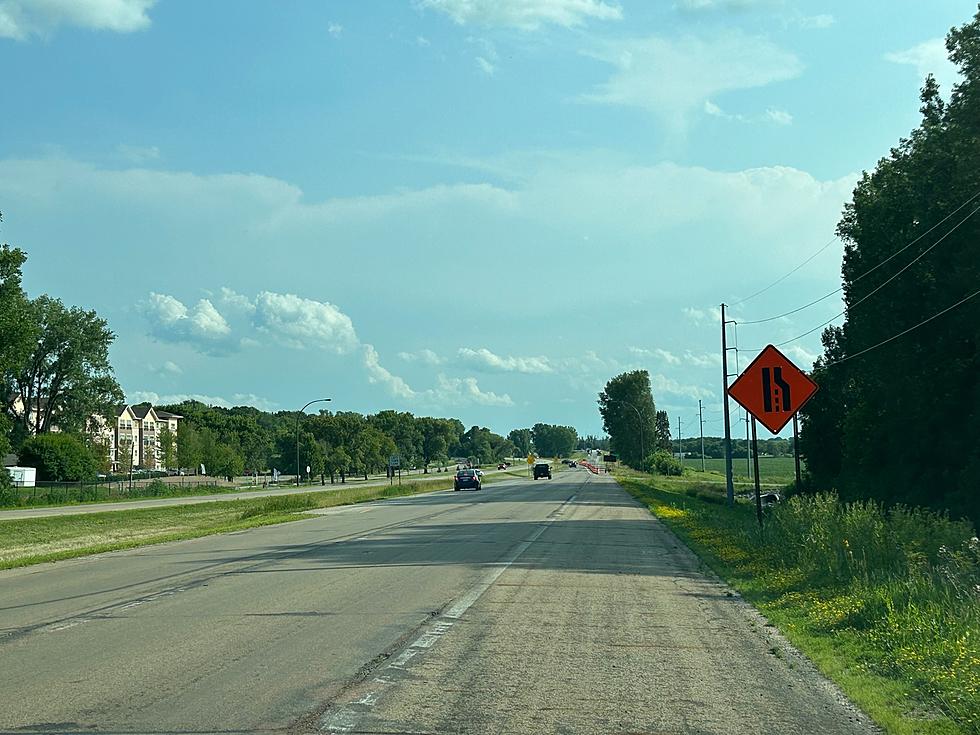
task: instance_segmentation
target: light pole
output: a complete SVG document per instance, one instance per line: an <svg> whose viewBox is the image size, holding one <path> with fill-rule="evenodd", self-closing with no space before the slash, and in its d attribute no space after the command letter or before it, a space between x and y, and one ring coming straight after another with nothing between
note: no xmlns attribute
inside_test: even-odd
<svg viewBox="0 0 980 735"><path fill-rule="evenodd" d="M632 404L626 401L619 399L615 399L607 398L607 403L611 402L620 403L628 406L637 414L639 423L640 448L641 454L641 464L645 459L644 445L643 436L643 420L640 411Z"/></svg>
<svg viewBox="0 0 980 735"><path fill-rule="evenodd" d="M332 398L325 398L321 399L314 399L303 406L299 411L297 418L296 443L296 471L297 469L296 483L298 487L300 484L300 453L299 449L300 443L300 420L307 407L315 403L322 402L330 402Z"/></svg>

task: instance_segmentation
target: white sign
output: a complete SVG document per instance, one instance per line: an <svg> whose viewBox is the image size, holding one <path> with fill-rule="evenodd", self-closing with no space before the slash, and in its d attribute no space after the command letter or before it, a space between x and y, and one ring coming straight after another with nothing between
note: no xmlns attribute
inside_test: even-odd
<svg viewBox="0 0 980 735"><path fill-rule="evenodd" d="M17 487L35 487L36 468L30 467L20 467L12 466L6 468L11 477L13 485Z"/></svg>

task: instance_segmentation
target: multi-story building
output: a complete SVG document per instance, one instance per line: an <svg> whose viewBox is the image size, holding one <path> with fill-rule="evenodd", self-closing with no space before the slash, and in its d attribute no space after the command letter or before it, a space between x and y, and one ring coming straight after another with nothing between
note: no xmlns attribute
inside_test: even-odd
<svg viewBox="0 0 980 735"><path fill-rule="evenodd" d="M165 426L169 431L173 444L173 456L176 457L176 439L178 422L182 416L144 405L124 405L117 407L115 425L108 424L99 417L94 417L90 425L90 432L107 449L113 471L126 471L132 468L159 470L168 469L164 464L164 453L161 446L161 431Z"/></svg>

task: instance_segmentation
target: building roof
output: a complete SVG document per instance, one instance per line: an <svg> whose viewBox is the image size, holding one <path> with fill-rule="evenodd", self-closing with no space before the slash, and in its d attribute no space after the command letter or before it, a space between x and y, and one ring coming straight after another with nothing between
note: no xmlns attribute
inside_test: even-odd
<svg viewBox="0 0 980 735"><path fill-rule="evenodd" d="M130 408L131 410L137 418L141 419L145 418L148 414L152 412L156 415L151 405L140 405L138 406L131 406Z"/></svg>
<svg viewBox="0 0 980 735"><path fill-rule="evenodd" d="M155 408L155 412L158 418L163 419L172 419L170 418L180 419L184 416L170 412L162 410L156 409Z"/></svg>

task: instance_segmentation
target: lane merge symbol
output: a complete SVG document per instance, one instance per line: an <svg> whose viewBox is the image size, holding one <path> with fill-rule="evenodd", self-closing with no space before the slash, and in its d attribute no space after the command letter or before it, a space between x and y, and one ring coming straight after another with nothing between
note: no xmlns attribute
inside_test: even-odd
<svg viewBox="0 0 980 735"><path fill-rule="evenodd" d="M772 433L777 434L812 396L819 389L816 384L773 345L768 345L735 381L729 389L729 395L734 399Z"/></svg>

